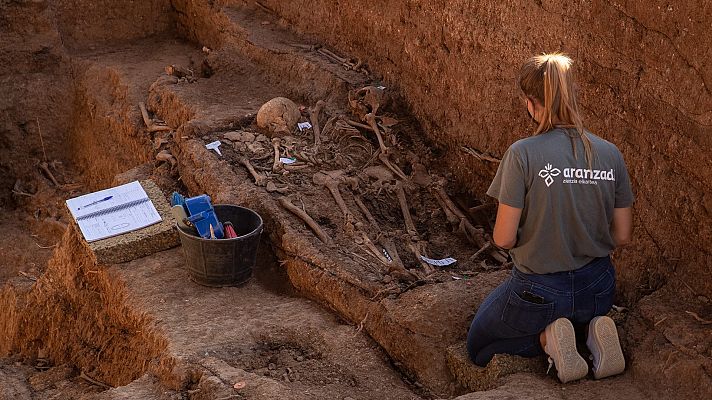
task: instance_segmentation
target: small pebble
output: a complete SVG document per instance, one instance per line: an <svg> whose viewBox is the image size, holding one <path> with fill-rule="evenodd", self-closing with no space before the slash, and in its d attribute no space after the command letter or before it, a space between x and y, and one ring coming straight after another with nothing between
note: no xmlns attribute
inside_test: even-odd
<svg viewBox="0 0 712 400"><path fill-rule="evenodd" d="M391 282L392 281L392 277L390 275L386 275L382 278L382 282L386 284Z"/></svg>
<svg viewBox="0 0 712 400"><path fill-rule="evenodd" d="M274 370L276 369L276 365L273 363L269 363L268 365L268 369L270 370Z"/></svg>
<svg viewBox="0 0 712 400"><path fill-rule="evenodd" d="M301 356L297 356L296 359L297 362L302 362L306 359L304 357L300 355Z"/></svg>
<svg viewBox="0 0 712 400"><path fill-rule="evenodd" d="M250 132L243 132L242 135L242 141L245 142L252 142L254 141L256 137L254 133Z"/></svg>

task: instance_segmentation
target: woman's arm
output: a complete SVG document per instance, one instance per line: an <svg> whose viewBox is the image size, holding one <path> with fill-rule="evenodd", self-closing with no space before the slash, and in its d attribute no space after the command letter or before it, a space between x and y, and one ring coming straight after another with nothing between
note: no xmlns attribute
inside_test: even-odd
<svg viewBox="0 0 712 400"><path fill-rule="evenodd" d="M630 206L625 208L614 208L612 224L610 229L614 244L616 247L620 247L630 244L632 237L632 211Z"/></svg>
<svg viewBox="0 0 712 400"><path fill-rule="evenodd" d="M498 246L509 250L515 246L517 239L517 231L522 211L522 209L509 206L503 203L499 203L493 235L494 243Z"/></svg>

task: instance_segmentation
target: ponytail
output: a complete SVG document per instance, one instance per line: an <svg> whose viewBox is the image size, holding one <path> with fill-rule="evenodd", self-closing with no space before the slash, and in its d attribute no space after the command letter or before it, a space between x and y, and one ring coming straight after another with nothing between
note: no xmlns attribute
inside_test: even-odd
<svg viewBox="0 0 712 400"><path fill-rule="evenodd" d="M521 90L530 99L535 100L544 107L544 112L534 135L541 134L557 127L566 128L575 128L583 143L586 160L590 169L592 164L593 151L590 139L585 131L582 119L579 110L573 76L571 69L572 59L560 53L552 53L532 57L522 66L519 82ZM577 156L575 136L569 133L575 158Z"/></svg>

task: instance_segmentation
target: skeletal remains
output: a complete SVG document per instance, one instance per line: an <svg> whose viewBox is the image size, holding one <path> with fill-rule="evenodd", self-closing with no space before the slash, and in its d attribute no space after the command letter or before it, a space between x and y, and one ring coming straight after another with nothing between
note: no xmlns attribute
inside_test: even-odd
<svg viewBox="0 0 712 400"><path fill-rule="evenodd" d="M371 160L359 170L354 170L351 162L346 170L320 170L312 174L312 183L328 190L344 217L344 232L382 264L386 266L391 278L411 282L433 273L435 269L420 258L427 254L428 243L420 237L408 203L408 192L416 188L426 189L437 201L449 223L463 232L468 239L479 247L473 258L485 252L503 263L507 259L487 239L483 229L474 226L466 215L449 196L445 190L443 178L432 176L413 154L407 155L412 165L411 176L406 175L398 165L391 161L392 150L386 143L384 136L398 121L389 117L380 117L376 114L383 106L386 99L383 88L368 86L349 94L349 105L354 113L364 123L353 121L342 115L331 115L321 131L319 119L326 103L320 100L311 108L307 109L314 136L312 145L302 150L298 149L299 141L290 136L272 136L273 162L271 168L259 167L266 175L257 171L248 158L240 157L239 161L251 174L257 186L264 187L268 192L287 193L288 187L279 187L269 178L275 174L283 174L331 162L317 157L322 140L327 137L330 142L328 149L341 148L345 153L357 147L361 148ZM382 231L377 221L357 192L370 191L379 195L383 189L395 195L403 218L405 231L401 234ZM268 122L258 113L258 126L265 127L274 133L291 133L289 126L299 121L289 99L274 99L264 105L263 110L270 102L276 121ZM286 197L280 196L277 201L288 211L300 218L323 243L331 243L331 239L318 224L304 209L297 207ZM422 268L422 272L406 269L396 247L394 240L399 240L411 251ZM374 132L378 143L376 150L358 129ZM280 161L280 156L295 157L298 161L292 164L285 164ZM353 200L361 214L352 213L347 201ZM366 146L353 142L354 137L364 141ZM383 165L369 165L376 158ZM359 186L370 179L375 179L374 183ZM347 136L351 142L344 146L342 142ZM341 186L351 197L344 198ZM394 146L396 140L390 137Z"/></svg>

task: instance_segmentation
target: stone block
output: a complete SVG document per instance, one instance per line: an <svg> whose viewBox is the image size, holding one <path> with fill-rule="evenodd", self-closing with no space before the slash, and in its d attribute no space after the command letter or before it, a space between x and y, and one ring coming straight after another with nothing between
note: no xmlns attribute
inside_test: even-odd
<svg viewBox="0 0 712 400"><path fill-rule="evenodd" d="M99 264L117 264L140 258L179 245L179 238L175 226L175 221L170 209L170 204L158 186L152 180L142 180L140 182L162 219L160 222L132 232L88 243L84 242L95 256Z"/></svg>

